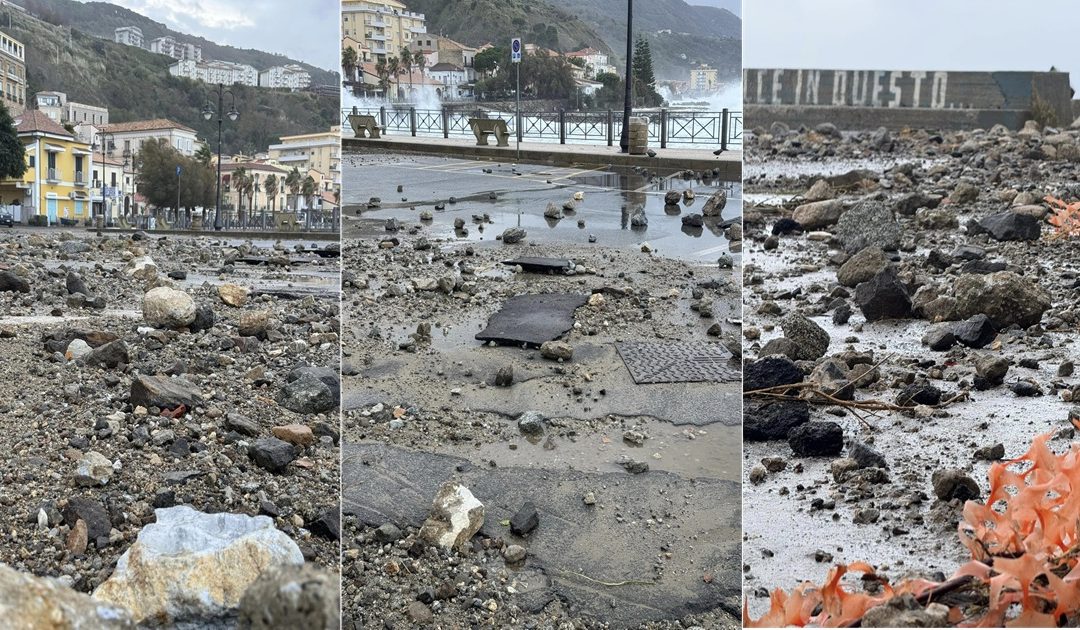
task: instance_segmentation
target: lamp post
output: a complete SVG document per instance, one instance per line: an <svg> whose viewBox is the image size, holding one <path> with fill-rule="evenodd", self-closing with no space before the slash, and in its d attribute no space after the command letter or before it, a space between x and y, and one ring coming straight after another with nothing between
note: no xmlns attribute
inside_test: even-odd
<svg viewBox="0 0 1080 630"><path fill-rule="evenodd" d="M103 131L98 131L98 141L101 151L102 158L100 171L101 183L101 213L103 222L106 221L105 171L106 165L106 156L108 141L107 139L111 136L115 141L115 137ZM93 205L91 202L91 219L93 224L97 226L97 217L94 211Z"/></svg>
<svg viewBox="0 0 1080 630"><path fill-rule="evenodd" d="M626 60L624 115L620 143L621 153L629 153L630 133L630 119L632 115L633 76L632 78L633 64L633 0L628 0Z"/></svg>
<svg viewBox="0 0 1080 630"><path fill-rule="evenodd" d="M230 120L235 122L240 115L235 106L235 96L231 90L225 89L223 84L219 83L217 88L218 104L216 111L208 100L202 110L203 119L210 121L217 114L218 134L217 173L216 202L214 229L218 231L222 230L221 215L221 186L222 152L223 98L226 93L230 96L230 108L226 115Z"/></svg>

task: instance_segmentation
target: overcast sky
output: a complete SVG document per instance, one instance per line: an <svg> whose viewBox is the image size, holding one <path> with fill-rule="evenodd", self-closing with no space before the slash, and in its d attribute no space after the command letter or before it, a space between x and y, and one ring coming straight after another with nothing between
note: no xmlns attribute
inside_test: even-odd
<svg viewBox="0 0 1080 630"><path fill-rule="evenodd" d="M800 68L904 70L1017 70L1046 71L1052 66L1072 73L1072 86L1080 88L1080 50L1074 33L1080 22L1080 3L1076 0L1033 0L1022 4L1012 0L743 0L743 59L745 68Z"/></svg>
<svg viewBox="0 0 1080 630"><path fill-rule="evenodd" d="M217 43L283 54L327 70L336 70L340 63L339 0L109 0L114 3L133 10L164 24L175 30L204 37Z"/></svg>

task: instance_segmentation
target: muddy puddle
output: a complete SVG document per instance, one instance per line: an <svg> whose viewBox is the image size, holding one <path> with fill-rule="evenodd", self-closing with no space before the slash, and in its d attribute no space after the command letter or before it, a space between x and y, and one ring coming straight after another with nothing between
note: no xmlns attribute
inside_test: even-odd
<svg viewBox="0 0 1080 630"><path fill-rule="evenodd" d="M446 454L463 457L485 465L554 469L572 469L584 472L625 472L618 462L627 458L647 462L651 470L669 471L690 478L702 477L738 481L740 476L741 429L717 424L704 427L679 427L656 419L624 420L612 427L595 432L577 433L571 426L553 430L549 435L536 438L521 436L506 442L474 444L450 443L445 449ZM642 445L636 445L624 439L624 433L630 429L644 433L649 437Z"/></svg>
<svg viewBox="0 0 1080 630"><path fill-rule="evenodd" d="M381 198L380 208L361 207L371 199L345 198L346 220L353 225L350 232L377 235L388 218L411 224L419 223L421 210L432 211L434 220L425 226L425 234L433 238L480 243L491 242L508 227L523 227L533 242L591 244L598 247L638 247L647 242L658 255L711 264L723 253L729 253L728 242L723 236L723 222L742 215L741 184L716 180L686 179L664 175L645 175L626 169L577 170L529 165L498 165L485 162L431 161L403 157L386 165L364 166L365 177L372 179L372 196ZM729 198L720 218L706 218L702 227L683 226L682 216L698 212L713 193L723 188ZM583 198L561 220L543 217L548 202L561 206L578 192ZM664 195L669 190L683 191L694 190L694 199L674 207L665 206ZM642 207L650 223L644 229L631 226L631 212ZM395 190L398 181L410 181L401 194ZM455 219L465 221L465 231L454 230ZM445 204L444 210L434 210L435 204Z"/></svg>

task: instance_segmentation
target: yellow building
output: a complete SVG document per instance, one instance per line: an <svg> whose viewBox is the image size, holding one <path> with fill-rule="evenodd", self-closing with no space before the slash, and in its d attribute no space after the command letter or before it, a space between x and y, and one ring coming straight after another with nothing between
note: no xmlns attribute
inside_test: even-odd
<svg viewBox="0 0 1080 630"><path fill-rule="evenodd" d="M716 90L718 86L718 70L715 68L710 68L707 64L703 64L701 67L692 69L690 73L690 89L694 91L705 92L710 92Z"/></svg>
<svg viewBox="0 0 1080 630"><path fill-rule="evenodd" d="M0 101L5 105L12 116L17 116L25 110L26 104L26 84L25 49L22 43L6 34L0 32Z"/></svg>
<svg viewBox="0 0 1080 630"><path fill-rule="evenodd" d="M330 190L334 185L341 186L340 154L340 126L333 126L329 131L316 133L282 137L279 144L269 145L269 158L289 170L296 166L303 174L312 169L321 174L322 190Z"/></svg>
<svg viewBox="0 0 1080 630"><path fill-rule="evenodd" d="M384 59L388 56L397 56L403 47L409 47L418 35L426 33L425 16L408 10L406 4L397 0L342 0L342 36L360 43L369 50L373 61Z"/></svg>
<svg viewBox="0 0 1080 630"><path fill-rule="evenodd" d="M38 110L28 110L15 119L17 135L24 143L28 167L22 178L0 181L0 205L9 206L18 221L28 222L32 216L47 216L50 225L63 220L83 221L91 217L88 175L93 166L90 146L80 141L63 127Z"/></svg>

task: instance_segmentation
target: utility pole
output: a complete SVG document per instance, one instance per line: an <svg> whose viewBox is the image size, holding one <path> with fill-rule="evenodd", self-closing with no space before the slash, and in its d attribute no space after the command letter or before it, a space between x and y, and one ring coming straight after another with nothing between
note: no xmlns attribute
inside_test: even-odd
<svg viewBox="0 0 1080 630"><path fill-rule="evenodd" d="M632 115L633 81L632 73L633 69L633 0L628 0L627 27L626 61L624 114L620 145L622 153L629 153L630 129L630 119Z"/></svg>
<svg viewBox="0 0 1080 630"><path fill-rule="evenodd" d="M520 104L520 70L522 55L522 40L519 38L513 38L511 47L512 61L516 68L516 88L515 92L516 100L516 108L515 129L517 160L520 161L520 146L522 134L521 126L522 122Z"/></svg>
<svg viewBox="0 0 1080 630"><path fill-rule="evenodd" d="M180 204L181 186L181 177L182 167L178 164L176 168L177 182L177 198L176 213L174 218L175 222L179 222L180 218L181 208Z"/></svg>

